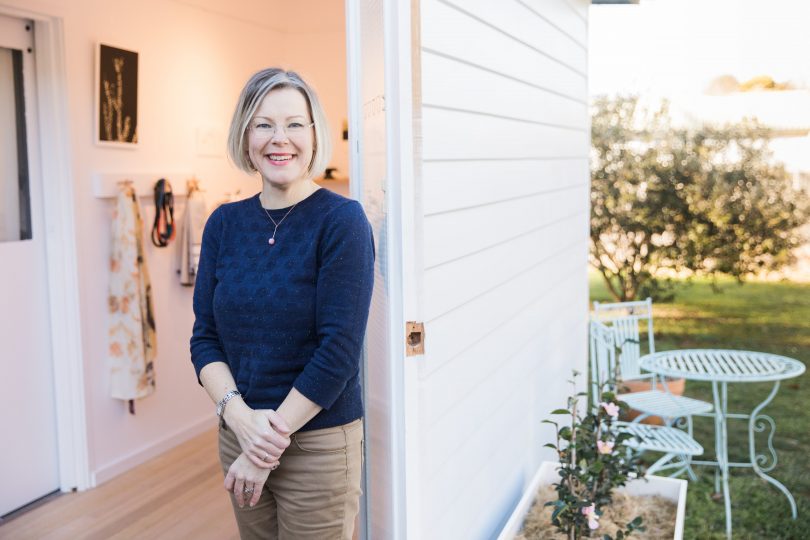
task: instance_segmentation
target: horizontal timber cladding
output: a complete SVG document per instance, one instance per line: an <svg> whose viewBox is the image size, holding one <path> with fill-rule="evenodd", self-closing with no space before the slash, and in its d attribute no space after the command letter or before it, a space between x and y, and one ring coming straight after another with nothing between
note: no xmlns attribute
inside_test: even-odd
<svg viewBox="0 0 810 540"><path fill-rule="evenodd" d="M568 96L525 83L435 54L425 52L422 56L422 76L436 82L424 88L422 99L424 108L444 108L532 121L580 130L588 115L588 105ZM498 87L497 97L493 95L492 87Z"/></svg>
<svg viewBox="0 0 810 540"><path fill-rule="evenodd" d="M423 131L423 157L425 161L487 159L564 158L587 156L587 147L590 137L585 125L577 129L539 122L493 116L465 111L457 111L444 109L424 108L422 121Z"/></svg>
<svg viewBox="0 0 810 540"><path fill-rule="evenodd" d="M588 13L590 2L585 2L577 0L562 0L562 3L566 5L581 21L581 22L587 29L588 19ZM546 0L532 0L535 2L543 2Z"/></svg>
<svg viewBox="0 0 810 540"><path fill-rule="evenodd" d="M531 307L533 303L547 295L553 286L567 288L581 285L576 279L584 279L585 273L583 269L587 262L586 257L579 255L587 250L587 238L583 235L580 241L571 243L560 251L550 254L555 256L556 262L537 266L474 298L448 314L433 321L426 322L427 347L428 357L424 369L427 377L448 362L454 362L453 370L460 367L454 361L456 357L467 353L499 326L512 323L516 315ZM547 303L544 307L552 311L559 306Z"/></svg>
<svg viewBox="0 0 810 540"><path fill-rule="evenodd" d="M422 6L422 55L442 56L459 64L466 64L479 70L554 93L584 104L588 101L587 78L583 71L547 53L543 53L521 41L513 39L478 20L465 15L437 0L426 0ZM503 0L504 5L515 0ZM426 81L422 82L433 84L439 81Z"/></svg>
<svg viewBox="0 0 810 540"><path fill-rule="evenodd" d="M537 332L527 340L516 341L497 364L477 356L465 360L464 370L478 373L477 381L453 392L459 401L446 409L447 404L436 403L437 409L426 409L426 416L437 418L426 432L424 475L432 479L432 487L424 502L425 518L434 523L463 510L469 502L481 497L479 490L484 489L485 497L494 500L509 487L506 480L532 452L534 431L547 439L551 432L546 433L533 414L526 414L539 393L550 401L564 400L568 389L565 381L571 377L567 366L557 371L545 371L539 375L532 370L537 366L536 351L542 347L548 359L564 366L571 349L569 345L548 348L548 343L555 341L555 335L579 333L583 338L579 353L585 355L584 325L571 304L567 309L544 321L548 326L545 331ZM500 482L488 476L490 467L496 469L502 478ZM552 292L547 301L561 301L564 293ZM557 379L560 383L550 387L541 382L544 378ZM475 538L474 529L464 536L444 536L448 538ZM474 486L459 490L458 486L468 482ZM491 399L493 394L500 396L498 402Z"/></svg>
<svg viewBox="0 0 810 540"><path fill-rule="evenodd" d="M541 459L549 457L542 447L549 435L539 423L564 400L571 368L586 368L587 288L590 126L587 81L587 1L581 0L424 0L420 1L420 172L421 244L420 308L426 336L425 356L417 358L418 472L418 529L413 538L492 538Z"/></svg>
<svg viewBox="0 0 810 540"><path fill-rule="evenodd" d="M586 157L580 158L537 160L494 160L427 162L422 167L424 215L428 216L488 205L502 204L514 199L553 193L582 183L588 174L588 161Z"/></svg>
<svg viewBox="0 0 810 540"><path fill-rule="evenodd" d="M555 4L567 4L566 0L558 0L557 2L546 0L518 0L519 5L520 4L537 16L544 19L550 25L554 27L567 36L582 48L586 50L588 41L587 24L581 14L577 12L575 8L568 4L569 9L559 9ZM584 12L587 13L587 3L584 7Z"/></svg>
<svg viewBox="0 0 810 540"><path fill-rule="evenodd" d="M539 338L546 342L552 342L558 338L563 346L567 337L563 331L561 337L555 333L566 319L572 322L564 327L573 326L578 320L578 308L572 300L562 311L551 314L544 308L547 304L565 299L572 293L564 289L578 277L574 274L563 277L548 285L539 295L528 300L524 306L486 333L471 341L466 349L449 358L435 369L424 380L422 387L422 403L425 415L423 421L430 430L452 421L459 409L468 410L465 401L480 388L484 388L493 383L495 377L501 376L501 366L506 364L521 350ZM427 463L442 463L447 456L432 456ZM546 369L535 358L532 367ZM570 378L570 372L560 383ZM570 299L577 297L575 292ZM444 387L446 392L439 392ZM493 357L500 361L494 362Z"/></svg>
<svg viewBox="0 0 810 540"><path fill-rule="evenodd" d="M579 40L564 32L550 20L553 15L553 10L547 10L548 17L537 16L538 12L527 8L525 4L512 0L494 2L490 0L435 0L439 3L457 12L459 16L473 20L510 40L517 42L534 51L539 55L547 57L585 78L587 71L587 58L586 39Z"/></svg>
<svg viewBox="0 0 810 540"><path fill-rule="evenodd" d="M425 302L424 309L426 322L431 323L443 317L453 317L453 312L489 292L496 292L524 274L532 274L536 280L552 273L552 268L571 246L583 240L580 229L580 215L573 215L550 223L516 239L479 252L462 259L427 270L424 279Z"/></svg>
<svg viewBox="0 0 810 540"><path fill-rule="evenodd" d="M584 183L546 193L511 200L501 203L429 216L424 219L424 232L427 239L424 249L425 268L430 269L505 243L515 241L521 237L544 228L553 223L587 212L587 200L589 185ZM581 227L583 220L577 220L571 227ZM580 230L580 236L587 236L587 230Z"/></svg>

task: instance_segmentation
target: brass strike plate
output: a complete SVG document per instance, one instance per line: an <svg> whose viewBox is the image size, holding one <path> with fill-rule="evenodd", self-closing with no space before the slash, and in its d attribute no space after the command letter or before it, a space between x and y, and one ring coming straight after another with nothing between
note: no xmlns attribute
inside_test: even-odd
<svg viewBox="0 0 810 540"><path fill-rule="evenodd" d="M421 322L412 322L410 321L406 323L406 356L409 357L424 354L424 341L425 337L424 330L424 324Z"/></svg>

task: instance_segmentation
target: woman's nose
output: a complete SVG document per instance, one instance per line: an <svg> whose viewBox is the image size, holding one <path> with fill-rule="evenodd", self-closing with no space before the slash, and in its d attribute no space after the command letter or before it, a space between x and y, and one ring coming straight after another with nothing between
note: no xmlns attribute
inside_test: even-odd
<svg viewBox="0 0 810 540"><path fill-rule="evenodd" d="M287 136L286 131L282 126L277 126L273 132L271 138L271 142L279 144L284 143L288 141L288 137Z"/></svg>

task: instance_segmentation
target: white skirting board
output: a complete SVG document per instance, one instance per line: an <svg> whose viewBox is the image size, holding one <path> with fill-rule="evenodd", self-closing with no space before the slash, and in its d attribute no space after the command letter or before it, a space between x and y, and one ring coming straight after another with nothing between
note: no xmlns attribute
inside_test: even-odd
<svg viewBox="0 0 810 540"><path fill-rule="evenodd" d="M206 417L188 427L175 432L152 444L144 446L110 463L104 465L92 473L92 483L91 487L95 487L159 455L196 436L216 427L216 420L207 414Z"/></svg>
<svg viewBox="0 0 810 540"><path fill-rule="evenodd" d="M119 183L126 180L131 181L136 193L140 197L152 197L155 183L162 178L168 180L172 187L172 191L175 196L185 196L187 180L194 178L193 173L186 172L176 173L140 173L136 174L122 173L99 173L93 174L93 195L97 198L115 198L120 191Z"/></svg>

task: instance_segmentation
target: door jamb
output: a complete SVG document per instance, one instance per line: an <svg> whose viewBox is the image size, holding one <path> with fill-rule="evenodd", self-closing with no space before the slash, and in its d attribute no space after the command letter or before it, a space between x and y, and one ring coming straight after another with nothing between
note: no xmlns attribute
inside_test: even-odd
<svg viewBox="0 0 810 540"><path fill-rule="evenodd" d="M391 374L391 405L390 432L394 450L392 476L388 484L393 492L393 522L395 538L405 538L419 533L418 432L416 428L418 416L418 368L421 358L405 359L405 320L421 320L418 302L421 279L422 257L416 240L421 237L421 208L418 195L420 155L417 141L414 137L421 101L417 77L412 76L412 69L418 69L419 25L419 0L400 2L396 0L383 0L383 18L386 133L386 170L387 245L389 276L389 360L394 367ZM363 107L359 102L361 70L357 29L360 8L357 0L347 0L347 55L350 134L359 132ZM350 149L351 197L362 200L363 187L360 179L359 147Z"/></svg>
<svg viewBox="0 0 810 540"><path fill-rule="evenodd" d="M420 475L419 384L419 368L425 356L405 357L405 321L423 321L420 300L423 263L420 240L422 236L421 181L421 131L420 0L384 0L385 77L387 158L389 281L390 360L394 367L392 371L392 436L396 439L391 446L397 449L393 467L398 476L393 483L401 500L394 500L401 538L419 537L422 533L420 518Z"/></svg>

